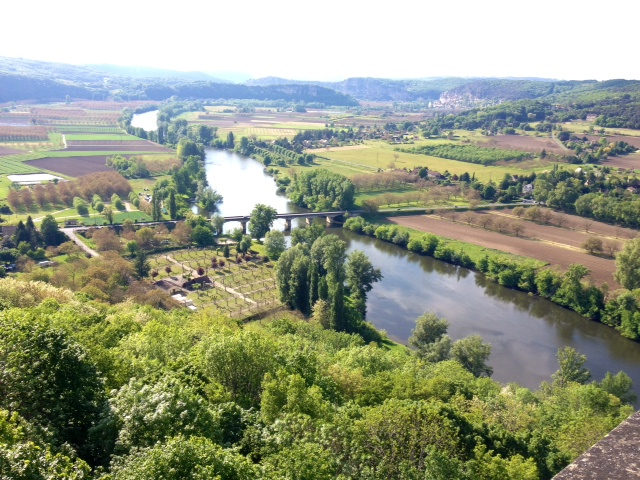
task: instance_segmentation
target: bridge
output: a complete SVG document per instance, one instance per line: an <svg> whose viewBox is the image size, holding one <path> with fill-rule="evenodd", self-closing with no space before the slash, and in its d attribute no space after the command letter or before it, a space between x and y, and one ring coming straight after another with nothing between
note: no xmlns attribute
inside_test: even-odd
<svg viewBox="0 0 640 480"><path fill-rule="evenodd" d="M291 231L291 221L298 218L305 218L307 224L311 224L313 218L324 217L326 218L327 227L333 226L334 221L336 218L363 213L362 209L352 211L333 211L317 212L295 213L278 213L275 218L285 220L285 231ZM243 216L227 216L223 217L225 222L239 222L242 227L242 231L246 234L247 223L250 221L251 215L245 215Z"/></svg>

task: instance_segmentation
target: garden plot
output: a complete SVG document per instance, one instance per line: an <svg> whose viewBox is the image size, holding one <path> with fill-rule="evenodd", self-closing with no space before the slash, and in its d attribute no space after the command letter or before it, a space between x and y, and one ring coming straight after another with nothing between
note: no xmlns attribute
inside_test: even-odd
<svg viewBox="0 0 640 480"><path fill-rule="evenodd" d="M153 280L167 280L177 284L206 275L211 280L201 285L194 285L187 298L198 308L213 307L235 318L243 318L280 307L272 264L257 256L232 256L228 259L214 249L190 249L171 252L155 256L150 259Z"/></svg>

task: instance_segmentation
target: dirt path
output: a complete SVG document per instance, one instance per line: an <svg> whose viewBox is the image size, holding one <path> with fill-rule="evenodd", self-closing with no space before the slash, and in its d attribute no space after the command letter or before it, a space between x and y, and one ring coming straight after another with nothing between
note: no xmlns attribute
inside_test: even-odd
<svg viewBox="0 0 640 480"><path fill-rule="evenodd" d="M387 219L392 223L441 236L481 246L543 261L566 269L572 264L577 263L586 266L591 272L591 276L597 284L607 283L613 288L619 288L618 284L613 280L613 273L615 269L615 260L591 255L565 246L556 245L537 240L506 235L461 223L444 220L434 216L420 216L395 217Z"/></svg>
<svg viewBox="0 0 640 480"><path fill-rule="evenodd" d="M98 257L101 255L96 251L87 246L84 242L81 241L75 233L74 228L61 228L60 230L63 232L84 251L89 254L93 257Z"/></svg>
<svg viewBox="0 0 640 480"><path fill-rule="evenodd" d="M228 293L232 294L234 296L243 300L248 303L253 304L258 304L255 301L245 296L241 293L216 281L212 279L212 283L214 287L223 290ZM175 264L191 270L193 276L195 277L199 276L196 270L191 269L190 267L186 267L180 262L175 259L169 255L165 255L166 259L171 262Z"/></svg>

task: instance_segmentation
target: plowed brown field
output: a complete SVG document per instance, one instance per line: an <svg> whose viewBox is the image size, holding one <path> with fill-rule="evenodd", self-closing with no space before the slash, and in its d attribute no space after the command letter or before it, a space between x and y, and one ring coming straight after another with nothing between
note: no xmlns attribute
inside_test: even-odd
<svg viewBox="0 0 640 480"><path fill-rule="evenodd" d="M581 233L567 230L564 240L556 230L563 230L556 227L535 224L531 222L525 222L525 236L537 236L538 239L532 238L511 236L458 222L454 222L434 216L419 216L393 217L388 219L390 222L417 230L490 248L547 262L552 265L556 265L564 269L575 263L581 264L590 269L592 278L596 284L608 283L612 288L619 288L618 284L613 280L613 273L615 269L615 263L613 259L594 256L577 250L576 243L585 238ZM543 237L552 238L563 242L551 243Z"/></svg>
<svg viewBox="0 0 640 480"><path fill-rule="evenodd" d="M567 153L567 149L562 148L558 143L551 138L545 137L537 137L525 135L499 135L490 137L486 142L479 143L479 146L526 151L535 153L539 153L544 149L548 153L553 153L562 155Z"/></svg>
<svg viewBox="0 0 640 480"><path fill-rule="evenodd" d="M72 177L76 177L92 173L106 171L112 171L114 170L106 165L106 157L103 155L99 156L72 157L60 158L46 158L24 162L26 164Z"/></svg>
<svg viewBox="0 0 640 480"><path fill-rule="evenodd" d="M22 150L14 149L2 146L0 146L0 156L4 156L18 154L24 153L24 151Z"/></svg>

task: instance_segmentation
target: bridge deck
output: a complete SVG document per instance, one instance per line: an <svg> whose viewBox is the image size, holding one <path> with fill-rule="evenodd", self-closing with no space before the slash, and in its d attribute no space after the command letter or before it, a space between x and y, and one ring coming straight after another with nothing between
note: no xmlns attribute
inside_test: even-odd
<svg viewBox="0 0 640 480"><path fill-rule="evenodd" d="M355 211L334 211L316 212L294 213L277 213L276 219L309 218L327 216L338 216L343 215L347 213L352 214L358 214L364 212L360 210ZM242 215L240 216L228 216L222 217L227 221L248 221L251 216L249 215Z"/></svg>

